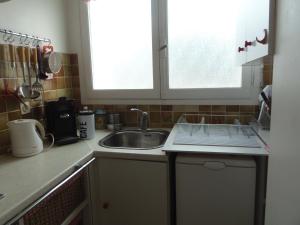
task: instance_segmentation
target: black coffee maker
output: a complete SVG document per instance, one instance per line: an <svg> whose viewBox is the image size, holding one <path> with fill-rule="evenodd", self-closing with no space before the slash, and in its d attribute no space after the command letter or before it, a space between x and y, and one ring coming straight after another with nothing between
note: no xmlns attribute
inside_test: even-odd
<svg viewBox="0 0 300 225"><path fill-rule="evenodd" d="M54 101L46 102L45 110L46 112L46 118L47 130L54 135L55 140L55 144L60 145L68 144L72 143L77 142L79 138L77 135L76 121L75 106L74 100L68 99L64 97L60 97L58 101Z"/></svg>

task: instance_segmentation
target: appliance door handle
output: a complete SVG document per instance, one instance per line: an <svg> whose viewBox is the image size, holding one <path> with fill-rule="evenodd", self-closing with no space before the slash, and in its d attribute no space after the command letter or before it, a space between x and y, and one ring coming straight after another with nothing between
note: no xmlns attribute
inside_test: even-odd
<svg viewBox="0 0 300 225"><path fill-rule="evenodd" d="M224 162L212 161L208 161L206 162L205 162L203 166L208 169L211 170L216 170L214 171L221 170L222 170L226 168L226 164Z"/></svg>
<svg viewBox="0 0 300 225"><path fill-rule="evenodd" d="M29 206L23 210L13 218L4 224L7 225L11 225L18 221L27 213L44 200L48 197L54 192L61 187L71 179L82 171L92 163L95 159L95 157L94 157L84 164L80 166L75 166L75 171L70 175L53 188L48 192L41 197Z"/></svg>

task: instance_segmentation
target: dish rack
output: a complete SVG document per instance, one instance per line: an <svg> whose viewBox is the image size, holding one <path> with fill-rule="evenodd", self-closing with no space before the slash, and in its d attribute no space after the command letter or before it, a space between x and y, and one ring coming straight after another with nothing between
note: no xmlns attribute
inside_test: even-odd
<svg viewBox="0 0 300 225"><path fill-rule="evenodd" d="M259 137L253 126L249 125L242 125L238 118L233 119L233 123L229 124L206 124L206 116L202 114L183 114L178 120L176 126L176 133L173 144L178 145L188 145L211 146L216 146L239 147L258 148L262 147Z"/></svg>
<svg viewBox="0 0 300 225"><path fill-rule="evenodd" d="M248 125L251 123L257 123L257 121L255 117L251 114L244 114L240 115L236 114L227 115L221 114L213 114L215 115L208 114L188 113L183 113L177 120L177 124L180 123L204 124L223 124Z"/></svg>

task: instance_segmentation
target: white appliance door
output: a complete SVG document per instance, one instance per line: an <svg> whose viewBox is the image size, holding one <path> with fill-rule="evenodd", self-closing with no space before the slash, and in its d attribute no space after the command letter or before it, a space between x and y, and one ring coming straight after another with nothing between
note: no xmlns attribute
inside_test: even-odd
<svg viewBox="0 0 300 225"><path fill-rule="evenodd" d="M176 161L176 196L177 218L177 225L254 225L255 195L255 184L256 174L255 163L252 159L248 161L244 159L242 161L222 158L184 158L178 157Z"/></svg>

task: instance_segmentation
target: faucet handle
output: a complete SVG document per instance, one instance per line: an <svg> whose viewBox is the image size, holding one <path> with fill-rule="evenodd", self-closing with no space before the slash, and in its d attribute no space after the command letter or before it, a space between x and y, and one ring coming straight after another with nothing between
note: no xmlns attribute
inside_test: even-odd
<svg viewBox="0 0 300 225"><path fill-rule="evenodd" d="M140 109L136 108L131 108L130 111L142 111Z"/></svg>
<svg viewBox="0 0 300 225"><path fill-rule="evenodd" d="M148 113L137 108L132 108L129 110L134 111L138 111L139 112L143 115L148 115Z"/></svg>
<svg viewBox="0 0 300 225"><path fill-rule="evenodd" d="M143 113L143 111L137 108L132 108L129 110L133 111L137 111Z"/></svg>

